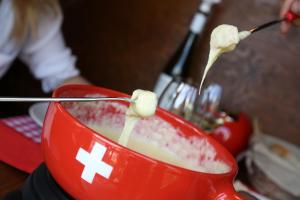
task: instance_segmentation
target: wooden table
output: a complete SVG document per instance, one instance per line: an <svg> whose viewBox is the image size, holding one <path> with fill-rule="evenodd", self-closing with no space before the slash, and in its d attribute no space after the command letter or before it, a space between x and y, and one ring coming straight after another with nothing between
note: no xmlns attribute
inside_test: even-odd
<svg viewBox="0 0 300 200"><path fill-rule="evenodd" d="M17 189L21 186L22 186L26 179L28 175L29 174L20 171L2 162L0 162L0 199L6 194Z"/></svg>

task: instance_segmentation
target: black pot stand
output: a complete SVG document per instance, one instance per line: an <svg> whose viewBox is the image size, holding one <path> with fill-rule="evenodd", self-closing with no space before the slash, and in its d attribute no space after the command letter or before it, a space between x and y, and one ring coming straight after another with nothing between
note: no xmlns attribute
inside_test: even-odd
<svg viewBox="0 0 300 200"><path fill-rule="evenodd" d="M45 164L41 164L27 179L24 185L18 190L7 195L3 200L69 200L73 199L67 193L63 191L50 174Z"/></svg>

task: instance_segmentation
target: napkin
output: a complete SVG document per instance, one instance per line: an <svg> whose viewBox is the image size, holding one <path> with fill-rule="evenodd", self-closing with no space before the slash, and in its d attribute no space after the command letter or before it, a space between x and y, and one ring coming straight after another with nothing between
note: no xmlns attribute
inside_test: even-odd
<svg viewBox="0 0 300 200"><path fill-rule="evenodd" d="M0 161L4 162L16 168L25 172L30 173L43 161L42 153L40 141L40 130L36 130L36 128L32 122L29 116L18 116L20 117L9 118L0 120Z"/></svg>

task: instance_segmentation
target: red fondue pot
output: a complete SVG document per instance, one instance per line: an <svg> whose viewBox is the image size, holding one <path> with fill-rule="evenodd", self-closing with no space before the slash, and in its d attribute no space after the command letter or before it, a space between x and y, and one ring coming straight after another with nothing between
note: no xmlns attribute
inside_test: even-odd
<svg viewBox="0 0 300 200"><path fill-rule="evenodd" d="M51 174L60 186L75 199L90 200L97 200L101 199L114 200L208 200L238 200L242 199L235 191L232 184L238 169L236 162L230 153L220 144L187 121L162 109L157 110L156 115L163 119L182 132L185 137L194 136L200 137L207 140L215 149L216 153L216 159L220 160L227 164L230 168L229 172L218 174L202 173L186 169L162 162L151 158L124 147L103 136L89 128L75 118L59 103L51 103L48 109L44 123L42 139L42 144L45 162ZM99 94L111 97L129 97L122 93L107 89L91 86L67 85L59 88L53 93L53 97L81 97L87 94Z"/></svg>

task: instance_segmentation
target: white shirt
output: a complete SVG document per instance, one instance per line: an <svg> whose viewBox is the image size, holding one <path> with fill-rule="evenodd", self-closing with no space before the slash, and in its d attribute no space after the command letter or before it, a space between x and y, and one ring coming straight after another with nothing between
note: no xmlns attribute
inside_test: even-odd
<svg viewBox="0 0 300 200"><path fill-rule="evenodd" d="M39 20L39 24L37 28L37 34L33 36L29 33L27 37L22 41L17 42L11 38L11 33L14 23L14 15L12 7L12 0L2 0L0 3L0 78L4 75L15 58L19 57L23 62L27 64L35 78L42 80L42 88L45 92L49 92L66 79L78 75L79 71L75 67L76 58L72 54L70 49L66 47L60 28L62 23L62 16L51 17L51 16L44 17Z"/></svg>

